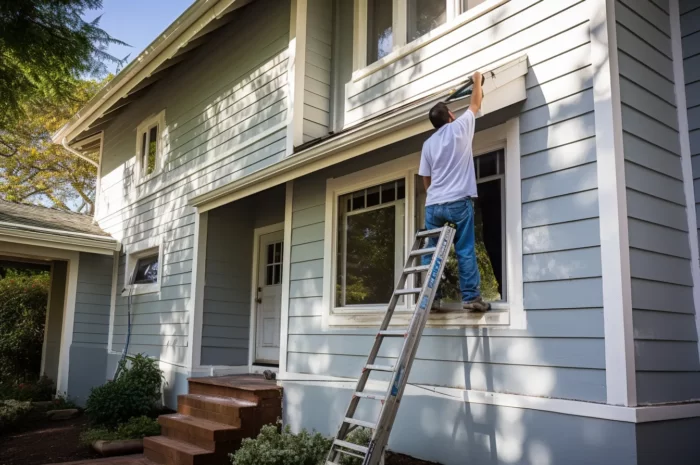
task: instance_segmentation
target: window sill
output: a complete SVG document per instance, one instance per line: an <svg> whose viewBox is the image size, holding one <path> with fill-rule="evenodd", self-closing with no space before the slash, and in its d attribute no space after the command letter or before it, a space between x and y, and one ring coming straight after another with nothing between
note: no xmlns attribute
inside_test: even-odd
<svg viewBox="0 0 700 465"><path fill-rule="evenodd" d="M121 295L122 297L126 297L138 295L157 293L161 290L159 284L136 284L138 285L126 286Z"/></svg>
<svg viewBox="0 0 700 465"><path fill-rule="evenodd" d="M506 326L510 324L510 313L506 305L495 305L491 311L484 313L469 313L461 311L448 311L440 313L431 313L427 323L427 327L437 327L441 328L471 326ZM328 315L328 327L351 327L355 328L368 327L378 327L383 321L384 313L352 312L346 310ZM406 326L410 323L413 312L397 311L393 318L390 326Z"/></svg>
<svg viewBox="0 0 700 465"><path fill-rule="evenodd" d="M408 55L476 19L488 13L511 0L493 0L487 1L463 13L450 22L444 24L415 40L394 50L390 53L382 58L353 72L352 77L352 82L357 82L375 73L393 63L400 60Z"/></svg>

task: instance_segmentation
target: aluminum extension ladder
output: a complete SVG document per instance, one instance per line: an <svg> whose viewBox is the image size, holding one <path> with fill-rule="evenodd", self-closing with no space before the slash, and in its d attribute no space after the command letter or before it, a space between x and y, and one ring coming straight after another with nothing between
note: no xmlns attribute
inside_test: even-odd
<svg viewBox="0 0 700 465"><path fill-rule="evenodd" d="M358 382L341 426L329 452L326 465L337 465L342 454L363 459L363 465L379 465L382 461L392 428L424 328L426 324L455 234L455 230L450 224L438 229L418 232L400 278L392 296L386 313ZM397 330L388 329L399 299L407 295L418 295L416 308L408 328ZM385 338L404 338L404 343L396 364L384 366L375 364L382 344ZM377 424L353 418L362 399L380 401L382 405ZM392 374L387 392L383 395L364 392L371 372L388 372ZM372 437L368 447L346 442L347 435L359 426L372 429ZM408 276L428 272L421 288L405 288ZM424 240L439 237L435 246L424 247ZM422 256L432 255L431 265L422 265Z"/></svg>

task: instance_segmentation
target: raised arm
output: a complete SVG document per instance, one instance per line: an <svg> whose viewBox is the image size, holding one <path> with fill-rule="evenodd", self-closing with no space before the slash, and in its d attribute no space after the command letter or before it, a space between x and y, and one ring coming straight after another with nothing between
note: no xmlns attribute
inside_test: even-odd
<svg viewBox="0 0 700 465"><path fill-rule="evenodd" d="M474 115L476 116L478 112L481 108L483 97L483 88L482 90L483 79L482 74L478 71L476 71L473 76L473 89L469 108Z"/></svg>

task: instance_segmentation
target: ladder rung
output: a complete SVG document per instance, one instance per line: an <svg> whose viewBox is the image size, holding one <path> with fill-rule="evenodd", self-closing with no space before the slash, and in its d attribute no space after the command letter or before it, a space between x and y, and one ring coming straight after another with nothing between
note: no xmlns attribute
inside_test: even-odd
<svg viewBox="0 0 700 465"><path fill-rule="evenodd" d="M394 366L388 365L383 365L369 364L364 368L374 371L394 372Z"/></svg>
<svg viewBox="0 0 700 465"><path fill-rule="evenodd" d="M404 273L406 274L417 273L425 272L429 270L430 269L430 265L423 265L419 266L411 267L404 269Z"/></svg>
<svg viewBox="0 0 700 465"><path fill-rule="evenodd" d="M369 399L371 400L384 401L385 399L384 395L373 394L361 392L355 392L354 396L361 398Z"/></svg>
<svg viewBox="0 0 700 465"><path fill-rule="evenodd" d="M383 330L378 332L378 335L384 337L406 337L407 335L407 331L405 330Z"/></svg>
<svg viewBox="0 0 700 465"><path fill-rule="evenodd" d="M343 441L336 439L334 442L336 446L342 447L348 449L365 454L367 454L368 450L368 448L364 446L359 445L345 441Z"/></svg>
<svg viewBox="0 0 700 465"><path fill-rule="evenodd" d="M371 429L376 429L376 424L371 422L364 421L351 418L345 418L343 422L354 425Z"/></svg>
<svg viewBox="0 0 700 465"><path fill-rule="evenodd" d="M420 231L415 235L419 238L423 238L427 237L438 236L442 233L442 229L431 229L433 230Z"/></svg>
<svg viewBox="0 0 700 465"><path fill-rule="evenodd" d="M420 294L422 290L421 288L406 288L404 289L400 289L394 292L398 295L403 295Z"/></svg>
<svg viewBox="0 0 700 465"><path fill-rule="evenodd" d="M432 254L436 251L436 247L428 247L426 248L413 250L410 254L411 257L420 256L431 254Z"/></svg>

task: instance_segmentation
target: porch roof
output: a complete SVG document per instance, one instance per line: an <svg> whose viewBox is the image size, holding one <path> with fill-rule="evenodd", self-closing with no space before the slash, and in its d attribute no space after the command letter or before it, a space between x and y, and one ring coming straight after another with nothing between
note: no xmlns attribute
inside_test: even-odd
<svg viewBox="0 0 700 465"><path fill-rule="evenodd" d="M91 216L39 206L0 201L0 241L26 243L50 247L82 251L82 250L101 253L111 253L119 248L119 243L96 224Z"/></svg>

